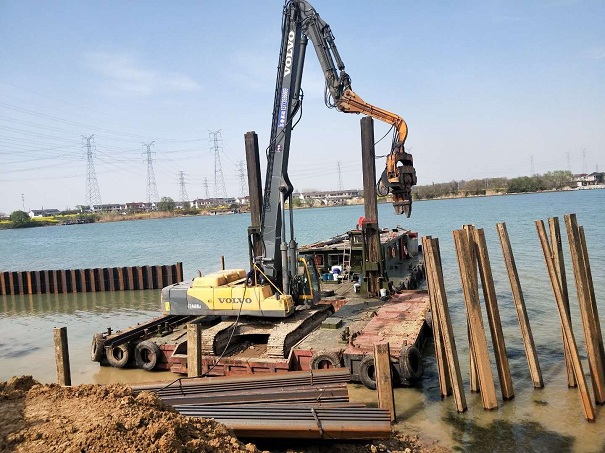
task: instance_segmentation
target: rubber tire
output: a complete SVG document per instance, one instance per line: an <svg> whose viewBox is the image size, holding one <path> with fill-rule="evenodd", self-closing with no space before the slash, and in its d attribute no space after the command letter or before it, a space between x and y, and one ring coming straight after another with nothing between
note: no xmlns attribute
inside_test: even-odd
<svg viewBox="0 0 605 453"><path fill-rule="evenodd" d="M401 351L399 359L399 363L402 375L402 378L412 381L418 380L422 377L424 369L421 352L414 346L412 345L403 345Z"/></svg>
<svg viewBox="0 0 605 453"><path fill-rule="evenodd" d="M368 388L372 390L376 389L375 371L375 367L374 358L372 355L366 355L361 361L359 368L359 377L362 383Z"/></svg>
<svg viewBox="0 0 605 453"><path fill-rule="evenodd" d="M342 362L341 357L339 353L334 351L321 351L314 354L310 361L310 368L314 370L321 369L342 368ZM328 366L321 366L325 363Z"/></svg>
<svg viewBox="0 0 605 453"><path fill-rule="evenodd" d="M102 334L95 334L92 339L91 352L91 361L96 362L100 362L104 355L105 349L104 347L105 341L103 338Z"/></svg>
<svg viewBox="0 0 605 453"><path fill-rule="evenodd" d="M149 340L146 340L139 343L136 347L134 353L136 367L149 371L153 370L157 364L161 353L160 349L157 344Z"/></svg>
<svg viewBox="0 0 605 453"><path fill-rule="evenodd" d="M131 354L131 349L130 344L126 343L115 347L113 349L109 350L106 349L106 356L109 363L112 367L121 368L125 367L128 362L129 362ZM121 357L116 357L115 352L121 355Z"/></svg>

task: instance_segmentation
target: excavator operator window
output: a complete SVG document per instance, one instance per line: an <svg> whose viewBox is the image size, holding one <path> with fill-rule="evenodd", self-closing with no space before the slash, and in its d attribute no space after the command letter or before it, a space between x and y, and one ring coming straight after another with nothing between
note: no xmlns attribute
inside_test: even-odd
<svg viewBox="0 0 605 453"><path fill-rule="evenodd" d="M305 262L311 284L311 288L312 292L309 293L314 301L315 302L319 301L321 297L321 293L319 280L319 276L312 257L304 257Z"/></svg>

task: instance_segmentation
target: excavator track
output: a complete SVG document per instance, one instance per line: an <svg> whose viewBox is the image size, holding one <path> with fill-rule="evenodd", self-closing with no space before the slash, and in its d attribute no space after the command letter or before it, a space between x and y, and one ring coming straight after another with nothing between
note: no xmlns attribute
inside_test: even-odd
<svg viewBox="0 0 605 453"><path fill-rule="evenodd" d="M298 311L291 317L274 327L269 339L267 346L267 356L277 358L286 358L291 348L305 336L315 329L328 317L333 313L333 309L332 305L320 305L310 309Z"/></svg>
<svg viewBox="0 0 605 453"><path fill-rule="evenodd" d="M291 348L306 335L317 328L325 319L333 313L332 305L319 305L311 308L295 312L291 317L284 320L277 324L269 321L256 319L241 319L235 326L235 321L231 320L222 321L214 326L202 330L202 355L208 357L218 356L234 348L249 336L256 336L263 335L267 337L266 355L271 358L286 358Z"/></svg>
<svg viewBox="0 0 605 453"><path fill-rule="evenodd" d="M207 329L202 329L202 356L217 356L222 354L229 340L234 323L233 319L232 321L223 321Z"/></svg>

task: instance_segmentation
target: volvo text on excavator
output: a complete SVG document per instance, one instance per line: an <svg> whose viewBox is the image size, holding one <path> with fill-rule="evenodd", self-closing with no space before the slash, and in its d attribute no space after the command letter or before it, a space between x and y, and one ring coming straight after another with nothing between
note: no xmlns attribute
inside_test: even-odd
<svg viewBox="0 0 605 453"><path fill-rule="evenodd" d="M267 162L265 185L260 215L260 227L250 233L251 259L252 270L248 273L243 270L225 270L164 288L162 292L163 309L165 314L271 317L288 317L294 313L297 305L313 306L320 296L319 280L312 257L299 256L294 236L292 205L293 186L288 175L288 164L291 134L300 116L303 99L301 85L306 50L309 39L313 45L325 77L325 101L327 106L346 113L361 113L390 124L394 130L391 150L386 159L386 167L378 181L378 193L382 195L392 194L395 213L410 216L412 204L411 188L417 182L412 156L405 151L404 145L407 135L407 125L400 116L367 103L351 90L351 80L339 55L330 27L306 0L288 0L283 9L282 38L277 76L270 141L266 152ZM289 202L290 241L286 242L286 206Z"/></svg>

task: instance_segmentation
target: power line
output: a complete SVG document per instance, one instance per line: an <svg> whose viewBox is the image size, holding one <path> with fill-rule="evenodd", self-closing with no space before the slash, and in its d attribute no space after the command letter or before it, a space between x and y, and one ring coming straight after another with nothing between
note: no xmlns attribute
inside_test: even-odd
<svg viewBox="0 0 605 453"><path fill-rule="evenodd" d="M209 131L211 151L214 153L214 194L215 198L227 198L227 196L222 168L220 158L220 154L222 151L222 143L221 130L216 131Z"/></svg>
<svg viewBox="0 0 605 453"><path fill-rule="evenodd" d="M239 160L238 165L238 173L240 185L240 193L243 198L247 195L247 187L246 174L244 161Z"/></svg>
<svg viewBox="0 0 605 453"><path fill-rule="evenodd" d="M101 205L101 198L97 179L94 166L94 157L93 148L94 144L92 141L94 134L89 137L82 136L82 142L84 147L86 145L87 165L86 188L86 194L85 196L86 204L92 209L94 205ZM86 144L84 145L84 140L86 140Z"/></svg>
<svg viewBox="0 0 605 453"><path fill-rule="evenodd" d="M153 167L153 163L151 147L155 141L150 142L152 143L147 144L143 143L143 147L146 147L146 151L147 152L143 153L147 155L146 161L147 161L147 203L159 202L159 198Z"/></svg>
<svg viewBox="0 0 605 453"><path fill-rule="evenodd" d="M205 197L207 199L211 198L210 197L209 194L209 186L207 177L204 178Z"/></svg>
<svg viewBox="0 0 605 453"><path fill-rule="evenodd" d="M184 203L188 201L189 201L189 197L187 193L184 176L184 172L180 170L179 174L180 188L180 197L182 202Z"/></svg>

